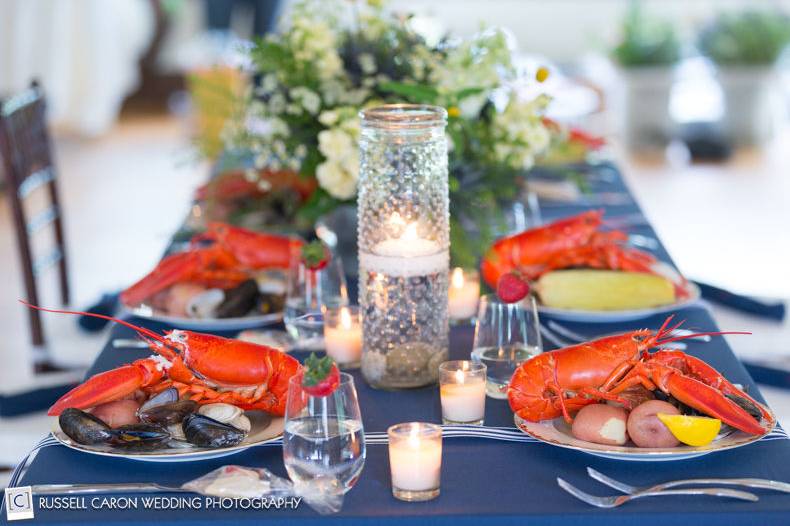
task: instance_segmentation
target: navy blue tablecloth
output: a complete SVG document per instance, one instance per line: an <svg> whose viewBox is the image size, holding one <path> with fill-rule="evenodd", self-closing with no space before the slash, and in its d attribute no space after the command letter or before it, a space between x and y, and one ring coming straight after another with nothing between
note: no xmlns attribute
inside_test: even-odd
<svg viewBox="0 0 790 526"><path fill-rule="evenodd" d="M638 485L689 477L756 477L790 481L790 440L771 440L686 461L637 463L609 460L538 443L519 443L477 438L444 438L441 497L426 503L403 503L392 498L386 445L369 444L365 467L357 486L348 494L342 511L337 515L321 517L304 505L296 510L119 510L53 511L36 509L36 521L61 524L83 524L89 521L124 524L230 524L264 521L268 524L451 524L473 524L494 522L498 524L605 525L635 524L686 525L690 523L758 525L790 523L790 496L762 491L758 504L696 497L671 497L639 500L614 510L595 509L577 500L557 487L558 475L591 494L608 495L616 493L586 477L585 466L591 466L611 476ZM153 464L93 456L58 446L43 449L31 464L20 485L47 483L154 481L175 486L228 463L265 467L285 477L281 448L272 446L257 447L223 459L188 463ZM372 390L355 372L365 430L380 432L395 423L414 420L441 422L438 389L434 387L394 392ZM689 340L689 352L711 363L732 381L743 384L757 399L762 399L754 383L722 338L718 337L708 344ZM572 330L592 336L635 328L657 328L663 321L662 315L627 323L595 324L567 323ZM90 374L145 356L148 352L112 349L108 344L98 358ZM451 332L450 358L467 358L471 352L472 328L455 326ZM718 329L707 310L692 306L678 313L689 328L707 331ZM488 399L485 424L489 426L514 426L506 401ZM626 192L623 182L616 176L594 181L595 190ZM580 207L546 205L542 212L549 219L580 211ZM609 216L639 214L635 202L606 208ZM110 338L131 338L131 330L116 326ZM649 236L656 235L648 225L639 225L631 230ZM670 260L661 246L655 252L661 259ZM164 329L149 322L148 327Z"/></svg>

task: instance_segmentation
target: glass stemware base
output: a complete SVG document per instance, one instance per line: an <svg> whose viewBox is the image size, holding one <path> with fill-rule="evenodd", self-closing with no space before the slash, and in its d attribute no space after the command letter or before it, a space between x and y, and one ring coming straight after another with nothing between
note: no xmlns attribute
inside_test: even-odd
<svg viewBox="0 0 790 526"><path fill-rule="evenodd" d="M432 500L438 497L440 493L440 488L416 491L399 489L393 486L392 491L394 497L400 500L410 502L416 502Z"/></svg>

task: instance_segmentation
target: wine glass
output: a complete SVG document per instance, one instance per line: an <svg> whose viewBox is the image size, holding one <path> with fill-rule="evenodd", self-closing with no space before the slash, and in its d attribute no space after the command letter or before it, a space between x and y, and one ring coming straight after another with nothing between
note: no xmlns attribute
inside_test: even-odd
<svg viewBox="0 0 790 526"><path fill-rule="evenodd" d="M518 366L528 359L542 352L542 346L537 308L535 298L531 295L517 303L506 303L500 300L496 294L490 294L481 297L475 329L472 360L485 364L487 368L486 392L489 397L503 399L507 397L507 387L513 374Z"/></svg>
<svg viewBox="0 0 790 526"><path fill-rule="evenodd" d="M357 482L364 465L366 454L364 431L353 377L347 373L340 373L340 385L328 396L319 397L310 395L303 389L301 374L290 379L286 406L283 453L285 467L298 493L306 498L312 504L318 501L322 504L342 498Z"/></svg>
<svg viewBox="0 0 790 526"><path fill-rule="evenodd" d="M293 347L306 350L320 350L324 348L323 325L323 317L327 308L344 306L348 305L348 295L342 262L339 256L333 255L327 265L320 269L311 269L300 259L293 259L290 268L284 315L286 330L294 341Z"/></svg>

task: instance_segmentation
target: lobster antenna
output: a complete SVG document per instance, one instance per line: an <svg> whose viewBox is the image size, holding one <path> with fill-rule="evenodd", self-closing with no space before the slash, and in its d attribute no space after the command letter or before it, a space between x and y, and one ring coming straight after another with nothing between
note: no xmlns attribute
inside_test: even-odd
<svg viewBox="0 0 790 526"><path fill-rule="evenodd" d="M671 337L665 339L661 339L670 335L682 326L685 320L680 321L672 327L668 327L671 321L674 317L674 313L666 318L660 329L657 331L656 340L656 345L662 345L676 341L703 336L712 336L734 334L747 335L751 335L751 332L741 331L725 331L707 332L693 333Z"/></svg>
<svg viewBox="0 0 790 526"><path fill-rule="evenodd" d="M100 314L80 311L61 310L46 308L34 305L24 300L20 299L18 301L28 307L40 311L52 313L66 314L81 315L103 319L123 325L134 330L140 334L152 339L164 345L169 347L169 341L162 336L146 328L142 327L136 326L124 320Z"/></svg>

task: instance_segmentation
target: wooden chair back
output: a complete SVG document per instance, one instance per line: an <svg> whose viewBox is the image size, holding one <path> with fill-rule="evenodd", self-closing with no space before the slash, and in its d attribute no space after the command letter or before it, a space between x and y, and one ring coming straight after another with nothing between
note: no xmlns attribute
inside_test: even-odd
<svg viewBox="0 0 790 526"><path fill-rule="evenodd" d="M0 102L0 165L7 184L7 193L10 199L28 302L39 305L39 292L37 281L44 271L56 264L59 272L60 296L64 305L70 303L66 251L63 231L62 216L50 139L45 117L46 105L43 93L35 81L29 88L18 94ZM34 257L32 243L34 236L52 224L54 228L54 246L39 257ZM40 312L28 308L32 343L39 346L45 344ZM33 214L27 214L24 203L35 191L43 191L47 204Z"/></svg>

